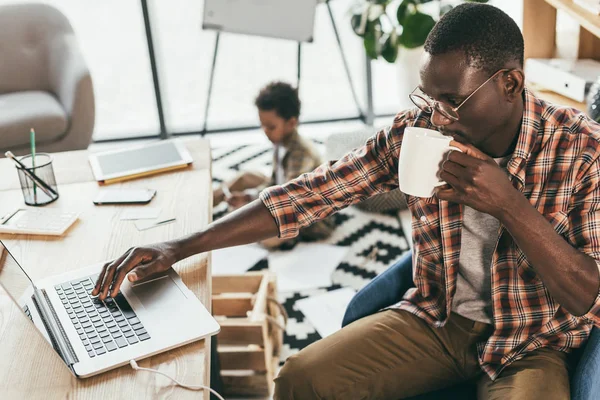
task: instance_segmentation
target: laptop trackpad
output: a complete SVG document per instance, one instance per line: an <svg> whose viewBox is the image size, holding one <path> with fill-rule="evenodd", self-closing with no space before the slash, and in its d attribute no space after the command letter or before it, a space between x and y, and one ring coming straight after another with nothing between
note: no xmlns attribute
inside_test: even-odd
<svg viewBox="0 0 600 400"><path fill-rule="evenodd" d="M182 304L187 298L184 294L171 278L170 276L164 276L146 282L142 282L132 286L131 288L146 310L153 312L163 310L172 312L174 307Z"/></svg>

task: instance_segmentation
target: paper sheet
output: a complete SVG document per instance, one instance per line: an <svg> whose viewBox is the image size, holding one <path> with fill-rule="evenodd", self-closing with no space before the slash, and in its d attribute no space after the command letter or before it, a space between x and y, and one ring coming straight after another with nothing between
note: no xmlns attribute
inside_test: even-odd
<svg viewBox="0 0 600 400"><path fill-rule="evenodd" d="M173 216L165 217L161 216L161 217L154 219L150 219L138 220L134 221L136 228L140 231L142 231L174 222L177 219Z"/></svg>
<svg viewBox="0 0 600 400"><path fill-rule="evenodd" d="M322 338L332 334L341 328L342 320L346 309L349 303L356 292L350 288L342 288L319 295L299 300L295 303L295 307L302 312L315 328Z"/></svg>
<svg viewBox="0 0 600 400"><path fill-rule="evenodd" d="M268 252L267 250L255 244L250 244L222 249L212 251L212 259L211 263L212 267L212 275L242 274L248 270L261 260L267 258Z"/></svg>
<svg viewBox="0 0 600 400"><path fill-rule="evenodd" d="M301 243L289 251L282 251L274 252L269 254L269 269L275 272L277 276L277 284L279 292L294 292L314 288L332 286L331 276L333 272L344 258L348 251L348 247L343 247L325 244L315 243Z"/></svg>
<svg viewBox="0 0 600 400"><path fill-rule="evenodd" d="M154 219L158 218L161 212L161 207L136 207L134 208L127 208L122 211L120 218L122 220L131 220L150 219Z"/></svg>

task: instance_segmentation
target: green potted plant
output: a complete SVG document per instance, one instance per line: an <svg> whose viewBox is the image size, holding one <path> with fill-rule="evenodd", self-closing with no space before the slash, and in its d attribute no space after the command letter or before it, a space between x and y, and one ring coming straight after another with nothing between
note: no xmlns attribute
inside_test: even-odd
<svg viewBox="0 0 600 400"><path fill-rule="evenodd" d="M394 63L397 59L400 47L411 49L423 47L427 36L441 15L452 9L454 2L439 0L359 0L353 9L351 20L353 30L358 36L362 37L367 55L372 59L382 58L390 63ZM488 0L466 0L485 4Z"/></svg>

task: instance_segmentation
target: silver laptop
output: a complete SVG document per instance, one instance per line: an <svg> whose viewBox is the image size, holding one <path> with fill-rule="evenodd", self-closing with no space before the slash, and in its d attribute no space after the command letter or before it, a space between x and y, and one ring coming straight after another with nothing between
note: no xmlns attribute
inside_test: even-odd
<svg viewBox="0 0 600 400"><path fill-rule="evenodd" d="M76 376L83 378L95 375L129 363L130 359L137 360L219 333L219 325L193 293L186 287L178 274L172 268L162 275L134 285L125 279L118 296L102 301L90 295L103 264L100 264L33 282L0 240L0 284L49 342Z"/></svg>

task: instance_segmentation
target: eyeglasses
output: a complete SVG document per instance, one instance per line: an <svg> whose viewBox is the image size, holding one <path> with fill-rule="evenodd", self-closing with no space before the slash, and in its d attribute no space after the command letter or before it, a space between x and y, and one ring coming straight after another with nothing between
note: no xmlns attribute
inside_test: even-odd
<svg viewBox="0 0 600 400"><path fill-rule="evenodd" d="M509 71L509 69L501 69L495 73L477 88L464 100L460 104L455 107L453 107L446 103L435 100L425 93L418 87L413 90L409 96L412 102L422 111L426 113L432 113L434 109L446 118L455 122L459 120L458 110L478 91L485 85L499 74L503 72Z"/></svg>

